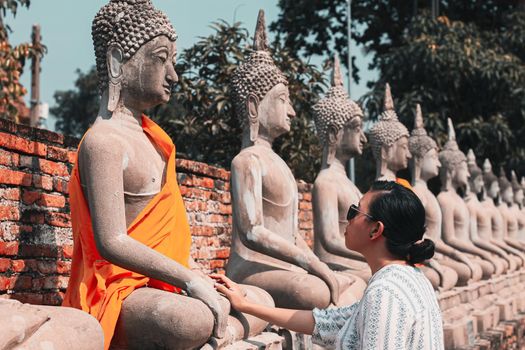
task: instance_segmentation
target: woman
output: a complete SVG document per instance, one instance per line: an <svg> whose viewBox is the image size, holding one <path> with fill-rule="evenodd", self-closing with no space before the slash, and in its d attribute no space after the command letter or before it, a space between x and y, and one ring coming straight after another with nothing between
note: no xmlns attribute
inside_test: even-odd
<svg viewBox="0 0 525 350"><path fill-rule="evenodd" d="M248 313L279 326L298 332L313 335L312 339L317 344L327 348L344 349L423 349L427 350L444 349L441 313L431 284L415 265L431 258L434 253L434 245L432 241L422 238L425 231L425 213L424 208L417 196L410 190L394 182L377 181L373 184L370 190L362 198L358 206L352 205L347 215L348 223L345 235L345 243L347 248L360 252L365 258L372 271L372 276L361 300L350 306L312 311L265 307L248 302L237 284L222 275L211 275L217 281L216 289L227 297L234 308L241 312Z"/></svg>

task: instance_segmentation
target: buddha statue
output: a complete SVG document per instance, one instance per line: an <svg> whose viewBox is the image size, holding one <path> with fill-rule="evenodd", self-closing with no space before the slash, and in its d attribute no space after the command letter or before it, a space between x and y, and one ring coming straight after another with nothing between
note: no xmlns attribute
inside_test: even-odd
<svg viewBox="0 0 525 350"><path fill-rule="evenodd" d="M367 140L363 130L363 113L360 107L350 99L344 88L340 68L339 58L335 56L332 79L332 86L323 99L313 106L317 134L323 147L322 168L315 180L312 195L312 203L314 215L314 253L333 270L346 272L354 276L356 275L367 281L371 277L371 272L362 255L346 248L344 235L347 224L346 216L349 208L353 204L357 205L362 195L358 188L346 175L345 166L349 159L362 154L363 147Z"/></svg>
<svg viewBox="0 0 525 350"><path fill-rule="evenodd" d="M513 202L511 206L511 210L518 223L518 227L517 240L521 242L521 243L525 243L525 216L522 211L524 196L524 192L523 188L518 181L517 176L514 170L511 173L511 180L512 188L514 192Z"/></svg>
<svg viewBox="0 0 525 350"><path fill-rule="evenodd" d="M470 279L481 279L481 268L462 253L444 243L441 236L442 216L439 204L435 196L428 188L427 181L439 175L440 162L438 156L438 147L436 143L427 133L424 127L423 117L420 105L417 104L414 128L409 139L409 150L412 155L409 164L412 182L411 183L413 191L417 194L425 208L426 220L426 229L425 236L431 239L435 243L436 253L432 260L434 264L433 269L437 271L440 278L439 285L441 290L448 290L455 286L465 286Z"/></svg>
<svg viewBox="0 0 525 350"><path fill-rule="evenodd" d="M514 190L511 183L507 178L503 168L501 166L499 180L500 194L497 207L499 210L503 219L504 235L504 242L511 247L515 248L519 251L523 251L525 248L525 244L524 244L518 240L518 219L511 208L514 202Z"/></svg>
<svg viewBox="0 0 525 350"><path fill-rule="evenodd" d="M452 247L462 252L480 266L482 270L483 278L489 278L495 272L495 267L492 262L492 255L488 252L474 245L470 239L470 214L467 206L463 198L458 194L458 190L463 189L467 186L468 178L469 174L467 166L466 157L460 150L456 141L455 133L451 119L449 117L448 122L448 140L439 155L439 159L442 165L440 170L441 190L437 197L443 217L442 222L442 237L445 242Z"/></svg>
<svg viewBox="0 0 525 350"><path fill-rule="evenodd" d="M267 324L252 317L240 314L230 315L230 303L215 291L212 281L190 257L191 239L190 229L175 171L175 148L169 136L157 125L144 115L144 111L169 101L173 85L178 81L175 65L177 35L166 15L154 8L151 0L112 0L102 7L94 19L92 29L100 91L102 96L98 116L93 126L84 136L78 151L78 159L72 173L70 187L74 248L71 277L64 304L84 310L98 319L104 331L104 347L139 349L186 349L200 347L214 335L219 345L261 332ZM273 306L271 296L259 289L244 285L244 291L249 298Z"/></svg>
<svg viewBox="0 0 525 350"><path fill-rule="evenodd" d="M398 119L394 106L389 84L387 83L385 88L384 109L377 122L370 130L370 142L372 150L376 163L376 180L394 181L398 180L396 176L397 171L408 168L408 161L411 156L408 146L408 140L409 134L408 130Z"/></svg>
<svg viewBox="0 0 525 350"><path fill-rule="evenodd" d="M523 261L520 257L522 253L506 244L504 240L505 236L503 217L496 205L500 192L499 181L498 177L493 172L491 162L486 158L483 164L484 192L481 202L486 210L485 215L490 218L491 236L490 243L500 248L507 253L507 260L509 263L509 270L514 271L521 266Z"/></svg>
<svg viewBox="0 0 525 350"><path fill-rule="evenodd" d="M231 79L231 98L243 129L241 152L232 161L231 172L233 217L231 254L226 269L227 275L234 281L260 287L271 294L277 306L300 309L324 308L331 304L338 305L348 305L359 299L366 286L361 279L334 272L314 254L300 234L298 223L298 189L293 175L286 163L271 148L275 138L288 132L295 113L290 101L287 79L275 64L268 50L263 14L261 10L257 23L253 51L244 63L235 70Z"/></svg>
<svg viewBox="0 0 525 350"><path fill-rule="evenodd" d="M483 173L477 164L475 154L471 148L467 155L467 161L469 173L470 174L468 184L465 191L466 192L465 199L471 217L470 224L470 238L473 244L478 247L493 254L492 261L495 267L494 275L497 276L506 271L509 265L507 260L508 254L500 248L490 243L491 237L491 224L490 217L481 203L479 199L483 197L484 182L483 181Z"/></svg>

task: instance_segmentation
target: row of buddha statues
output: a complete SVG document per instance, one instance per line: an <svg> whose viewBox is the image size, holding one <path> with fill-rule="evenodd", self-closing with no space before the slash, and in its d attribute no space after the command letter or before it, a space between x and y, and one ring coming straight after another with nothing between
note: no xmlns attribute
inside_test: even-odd
<svg viewBox="0 0 525 350"><path fill-rule="evenodd" d="M93 25L93 36L102 98L97 120L83 138L70 185L75 250L71 277L64 304L86 311L100 322L102 331L90 326L83 329L101 342L79 342L79 326L70 335L69 348L86 349L111 348L151 348L190 349L201 347L218 347L260 333L268 324L253 317L231 311L227 299L218 294L204 271L190 256L191 236L182 198L176 182L173 145L165 133L142 113L169 100L172 86L179 80L174 69L177 36L167 16L153 7L151 0L112 0L97 13ZM360 156L368 140L364 133L363 112L345 91L337 57L334 62L331 88L313 108L317 133L323 147L322 166L313 186L314 248L310 248L299 232L298 215L299 194L296 181L289 167L272 148L273 140L289 131L295 113L286 75L275 65L268 47L263 11L257 20L253 51L232 73L230 91L231 99L243 130L241 150L231 163L232 225L232 246L225 274L243 286L248 298L263 304L300 309L326 308L331 305L349 305L360 299L371 273L363 256L344 247L347 208L359 202L362 194L346 175L345 165L349 159ZM427 217L427 236L436 243L436 258L422 268L438 292L519 269L525 263L525 212L523 208L523 187L513 173L512 181L494 175L488 160L480 170L472 150L465 156L456 143L453 125L449 119L449 138L442 150L425 131L421 109L418 105L412 133L397 118L390 89L387 84L383 112L368 134L377 169L376 179L398 181L395 173L410 166L412 181L409 185L423 201ZM69 315L65 318L56 311L48 319L49 326L64 327L76 317ZM437 198L427 187L427 180L440 175L442 188ZM67 331L59 337L66 343Z"/></svg>

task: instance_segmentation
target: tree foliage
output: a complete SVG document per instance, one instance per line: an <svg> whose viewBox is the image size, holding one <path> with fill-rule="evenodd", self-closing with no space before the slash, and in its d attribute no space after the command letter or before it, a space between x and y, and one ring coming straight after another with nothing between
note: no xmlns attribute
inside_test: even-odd
<svg viewBox="0 0 525 350"><path fill-rule="evenodd" d="M13 47L9 42L9 33L11 30L4 20L5 16L9 13L16 15L19 6L28 8L30 4L30 0L0 0L0 117L12 120L18 121L21 109L24 104L22 98L28 91L20 84L20 78L27 60L38 55L42 55L45 51L45 47L40 45L36 46L30 43L23 43Z"/></svg>
<svg viewBox="0 0 525 350"><path fill-rule="evenodd" d="M149 113L167 132L172 138L177 146L177 156L229 168L232 159L240 150L242 130L229 96L229 80L234 70L251 52L249 32L238 23L230 24L224 21L217 21L210 26L214 31L210 36L202 38L191 47L182 51L176 67L179 78L170 103L156 108ZM271 49L276 63L288 77L290 93L297 117L293 119L291 132L276 140L274 148L290 166L296 177L309 181L313 181L320 162L320 149L315 135L311 108L326 85L325 72L310 64L304 63L276 42ZM80 73L76 83L76 90L55 93L57 105L51 110L59 119L57 129L68 134L80 135L88 128L97 112L98 100L96 96L96 74L94 70L86 74Z"/></svg>
<svg viewBox="0 0 525 350"><path fill-rule="evenodd" d="M451 116L456 125L460 147L465 151L472 147L480 159L489 157L496 166L504 164L525 174L525 119L525 73L524 68L525 32L525 15L522 2L506 0L440 1L440 17L433 19L430 13L430 1L379 0L379 1L352 1L352 39L363 47L373 58L369 68L379 70L379 79L368 84L371 89L360 101L370 119L376 119L382 110L384 84L390 81L400 119L411 129L416 102L422 104L427 128L443 145L445 138L446 118ZM347 53L346 19L346 0L279 0L281 14L271 27L288 48L299 57L314 55L330 56L337 52L344 57ZM357 169L359 174L369 177L373 173L370 168L371 157L358 162L367 169ZM354 79L358 81L359 73L354 68Z"/></svg>

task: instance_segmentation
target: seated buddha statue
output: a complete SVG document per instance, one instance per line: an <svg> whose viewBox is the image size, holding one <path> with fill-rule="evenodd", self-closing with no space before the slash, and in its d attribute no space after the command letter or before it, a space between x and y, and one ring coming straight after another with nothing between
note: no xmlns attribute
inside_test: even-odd
<svg viewBox="0 0 525 350"><path fill-rule="evenodd" d="M499 182L500 192L497 207L499 210L503 220L504 242L508 245L522 252L525 250L525 244L524 244L518 240L518 217L515 216L513 209L511 209L514 202L514 191L511 183L507 178L503 166L500 170Z"/></svg>
<svg viewBox="0 0 525 350"><path fill-rule="evenodd" d="M332 86L323 99L313 106L314 115L317 134L323 147L322 168L315 180L312 193L312 203L314 215L314 253L333 270L343 271L368 281L371 276L371 272L362 255L346 248L344 235L347 224L346 214L352 204L357 205L362 195L358 188L348 177L345 170L345 165L349 159L362 154L363 147L367 140L363 130L363 113L360 107L350 99L343 86L339 60L336 55L334 62L332 81Z"/></svg>
<svg viewBox="0 0 525 350"><path fill-rule="evenodd" d="M234 72L231 79L231 98L243 130L241 151L232 161L231 170L233 218L231 255L226 268L227 275L234 281L260 287L271 294L277 306L299 309L325 308L329 305L347 305L356 301L362 295L365 285L361 279L333 271L313 253L299 232L298 217L298 191L296 181L290 169L280 156L272 150L272 144L275 138L288 132L295 114L290 99L287 79L275 64L268 49L262 10L257 23L253 51L246 60Z"/></svg>
<svg viewBox="0 0 525 350"><path fill-rule="evenodd" d="M486 209L481 203L479 199L483 197L484 188L483 175L482 171L477 164L475 154L471 148L467 155L467 161L469 173L469 180L465 192L465 199L471 217L470 224L470 239L474 245L492 254L492 262L495 267L494 275L499 275L506 271L509 265L507 258L508 254L496 245L490 243L491 237L491 228L490 215L487 216Z"/></svg>
<svg viewBox="0 0 525 350"><path fill-rule="evenodd" d="M517 240L521 242L521 243L525 243L525 213L522 211L523 207L524 193L524 189L518 181L517 175L514 170L511 173L511 180L512 188L514 192L513 202L511 206L511 210L518 223L518 227Z"/></svg>
<svg viewBox="0 0 525 350"><path fill-rule="evenodd" d="M481 268L461 252L446 244L441 238L442 218L441 208L435 196L428 188L427 181L439 175L440 162L438 156L438 147L436 143L427 133L424 127L423 116L419 103L416 108L414 128L409 139L409 147L412 157L409 162L409 166L411 173L411 183L413 190L418 196L425 208L426 222L426 229L425 236L431 239L435 244L436 252L432 260L439 264L432 267L440 274L440 290L448 290L455 286L465 286L469 280L481 279Z"/></svg>
<svg viewBox="0 0 525 350"><path fill-rule="evenodd" d="M101 98L98 117L79 145L78 158L71 177L70 187L74 248L71 279L63 304L81 309L97 318L104 331L104 347L139 349L188 349L201 346L214 336L223 342L237 339L262 331L267 323L240 314L230 315L229 302L215 291L212 279L207 277L190 257L191 239L190 228L181 194L177 182L175 162L175 146L167 134L143 113L147 110L169 101L173 85L178 81L175 65L177 35L167 16L154 8L151 0L113 0L100 9L93 22L92 30ZM271 296L259 289L245 285L244 291L251 298L272 306Z"/></svg>
<svg viewBox="0 0 525 350"><path fill-rule="evenodd" d="M510 271L514 271L523 264L523 253L514 248L510 247L504 240L505 236L505 231L503 219L500 211L496 206L496 202L499 198L500 190L499 180L492 170L492 166L489 160L485 159L483 166L484 192L481 202L486 210L485 215L490 219L491 237L489 242L494 245L500 248L507 253L507 259Z"/></svg>
<svg viewBox="0 0 525 350"><path fill-rule="evenodd" d="M441 190L437 197L443 217L442 222L442 237L445 242L452 247L462 252L482 268L483 278L489 278L495 272L495 266L492 262L492 255L488 252L474 245L470 238L470 214L467 205L462 197L458 194L458 190L466 188L469 174L467 164L466 157L459 147L456 141L454 128L450 117L448 120L448 140L439 154L439 159L442 165L440 170L441 186Z"/></svg>

